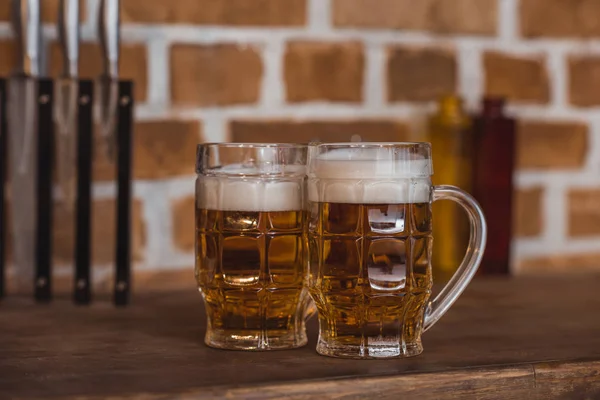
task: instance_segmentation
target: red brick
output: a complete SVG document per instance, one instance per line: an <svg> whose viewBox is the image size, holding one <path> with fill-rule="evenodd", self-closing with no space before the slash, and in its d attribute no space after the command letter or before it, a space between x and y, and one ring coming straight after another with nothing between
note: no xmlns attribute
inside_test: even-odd
<svg viewBox="0 0 600 400"><path fill-rule="evenodd" d="M520 10L521 32L523 36L528 37L596 37L600 35L600 24L598 24L597 17L600 13L600 3L595 0L578 0L574 1L556 0L521 0L520 5Z"/></svg>
<svg viewBox="0 0 600 400"><path fill-rule="evenodd" d="M356 42L334 43L312 42L293 42L288 44L284 58L284 75L286 87L286 97L289 102L321 101L344 102L361 102L362 94L364 63L363 45Z"/></svg>
<svg viewBox="0 0 600 400"><path fill-rule="evenodd" d="M513 230L515 237L532 237L540 235L543 229L542 206L542 202L543 188L535 187L537 188L523 189L517 190L514 194Z"/></svg>
<svg viewBox="0 0 600 400"><path fill-rule="evenodd" d="M325 142L344 142L355 141L376 142L405 141L410 139L409 129L406 124L401 121L385 120L360 120L338 121L311 121L301 122L282 120L238 120L230 123L230 139L234 142L244 142L265 143L269 142L292 143L307 143L314 140Z"/></svg>
<svg viewBox="0 0 600 400"><path fill-rule="evenodd" d="M457 68L456 57L453 51L442 49L393 47L388 50L387 81L388 87L387 91L388 101L392 102L401 101L422 101L435 100L443 95L455 93L457 84Z"/></svg>
<svg viewBox="0 0 600 400"><path fill-rule="evenodd" d="M571 189L568 194L568 208L569 222L568 229L570 237L593 236L600 235L600 205L600 189Z"/></svg>
<svg viewBox="0 0 600 400"><path fill-rule="evenodd" d="M163 179L171 177L192 175L194 171L196 145L202 141L200 122L194 121L160 120L158 121L139 122L135 124L134 133L133 175L135 179ZM115 172L114 164L108 162L104 156L94 163L94 178L98 181L113 180Z"/></svg>
<svg viewBox="0 0 600 400"><path fill-rule="evenodd" d="M600 57L586 56L581 57L571 57L569 60L569 100L571 104L584 107L600 105L600 93L597 89L600 84Z"/></svg>
<svg viewBox="0 0 600 400"><path fill-rule="evenodd" d="M588 148L588 127L584 124L576 122L554 122L532 121L521 121L518 126L517 145L517 167L521 169L570 169L579 168L584 165Z"/></svg>
<svg viewBox="0 0 600 400"><path fill-rule="evenodd" d="M263 69L261 57L257 50L251 47L231 44L207 45L197 45L175 44L171 50L171 92L172 100L175 105L194 106L226 105L248 103L254 103L259 100Z"/></svg>
<svg viewBox="0 0 600 400"><path fill-rule="evenodd" d="M195 244L195 220L194 216L195 212L195 200L193 195L173 202L172 206L173 228L173 235L175 246L180 250L190 252L194 250Z"/></svg>
<svg viewBox="0 0 600 400"><path fill-rule="evenodd" d="M432 31L438 33L454 33L491 35L495 33L497 28L497 0L379 0L375 3L371 0L333 0L333 25L340 27L351 27Z"/></svg>
<svg viewBox="0 0 600 400"><path fill-rule="evenodd" d="M297 26L305 24L307 11L306 0L206 0L202 1L196 0L177 0L173 1L157 0L122 0L122 18L124 22L172 24L199 24L245 26Z"/></svg>
<svg viewBox="0 0 600 400"><path fill-rule="evenodd" d="M489 96L498 96L505 97L509 100L536 103L548 103L550 98L549 80L547 71L544 60L540 57L531 57L523 58L495 52L489 52L484 55L485 81L485 94Z"/></svg>

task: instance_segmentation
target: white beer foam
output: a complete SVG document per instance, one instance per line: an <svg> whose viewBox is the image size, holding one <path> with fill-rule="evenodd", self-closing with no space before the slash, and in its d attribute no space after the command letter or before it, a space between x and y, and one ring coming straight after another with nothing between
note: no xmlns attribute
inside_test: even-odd
<svg viewBox="0 0 600 400"><path fill-rule="evenodd" d="M391 159L393 155L388 147L383 149L364 149L360 152L344 150L335 150L321 155L311 161L309 177L308 197L310 201L362 204L420 203L430 201L431 182L430 178L431 170L431 161L427 159L395 160Z"/></svg>
<svg viewBox="0 0 600 400"><path fill-rule="evenodd" d="M302 181L267 180L258 178L247 178L220 176L216 177L199 177L197 184L197 206L200 208L225 211L248 211L252 212L269 211L290 211L303 209L303 196Z"/></svg>

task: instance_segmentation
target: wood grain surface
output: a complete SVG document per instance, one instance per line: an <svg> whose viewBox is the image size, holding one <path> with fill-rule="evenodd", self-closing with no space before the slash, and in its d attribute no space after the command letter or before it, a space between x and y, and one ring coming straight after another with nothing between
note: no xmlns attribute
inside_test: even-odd
<svg viewBox="0 0 600 400"><path fill-rule="evenodd" d="M270 352L234 352L207 348L203 343L205 324L200 295L194 290L138 295L130 307L117 310L108 302L94 304L90 307L77 307L67 301L57 301L48 305L34 305L30 299L9 298L0 303L0 399L31 398L66 399L216 399L220 398L261 399L289 398L294 399L394 399L403 398L434 399L446 398L521 399L600 399L600 276L588 276L576 278L478 278L440 322L423 336L425 352L411 359L358 361L328 358L315 354L317 324L314 319L309 322L309 344L302 349Z"/></svg>

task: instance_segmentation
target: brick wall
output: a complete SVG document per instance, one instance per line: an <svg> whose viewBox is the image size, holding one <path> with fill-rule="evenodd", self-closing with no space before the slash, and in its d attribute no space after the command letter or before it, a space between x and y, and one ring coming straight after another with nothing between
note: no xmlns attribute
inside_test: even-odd
<svg viewBox="0 0 600 400"><path fill-rule="evenodd" d="M134 256L139 277L156 270L190 270L193 264L192 213L194 144L203 141L306 141L316 137L328 140L389 140L420 139L425 115L431 111L432 100L449 91L460 94L472 110L484 94L504 95L512 101L509 110L519 121L514 254L513 270L518 273L595 269L600 249L600 39L600 1L532 0L123 0L123 76L136 79L137 114L134 173L135 179ZM101 269L110 262L112 233L109 223L114 212L109 200L114 194L111 169L100 159L96 164L95 260ZM85 1L81 71L87 77L98 73L98 49L89 43L94 41L96 0ZM13 62L8 22L0 22L0 73L8 72ZM55 47L56 30L50 23L45 27L47 71L55 74L60 66ZM68 264L68 232L58 232L56 250L58 263ZM44 20L49 23L56 17L49 7L58 1L44 0ZM8 0L0 0L0 21L6 21Z"/></svg>

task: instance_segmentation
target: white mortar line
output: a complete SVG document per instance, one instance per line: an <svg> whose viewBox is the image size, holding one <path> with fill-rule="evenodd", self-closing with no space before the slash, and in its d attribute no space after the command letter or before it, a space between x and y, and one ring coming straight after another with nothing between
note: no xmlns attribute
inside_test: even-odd
<svg viewBox="0 0 600 400"><path fill-rule="evenodd" d="M583 172L579 170L530 170L520 171L515 174L515 182L517 187L522 188L543 186L547 186L553 184L560 185L561 187L580 186L587 186L592 187L600 184L600 174L597 173L590 169L589 171Z"/></svg>
<svg viewBox="0 0 600 400"><path fill-rule="evenodd" d="M580 108L572 107L566 104L561 107L552 107L540 105L526 104L520 104L516 102L507 105L507 112L517 116L523 119L542 120L549 122L565 122L582 121L600 116L600 107Z"/></svg>
<svg viewBox="0 0 600 400"><path fill-rule="evenodd" d="M588 125L589 129L588 136L588 152L586 161L586 165L584 169L585 173L598 177L598 182L600 185L600 115L596 118L590 118Z"/></svg>
<svg viewBox="0 0 600 400"><path fill-rule="evenodd" d="M146 101L153 104L167 108L170 104L170 57L169 46L167 42L164 38L157 37L147 42L147 54L148 60L147 64L148 72L148 97Z"/></svg>
<svg viewBox="0 0 600 400"><path fill-rule="evenodd" d="M498 26L499 30L498 35L502 41L511 42L515 41L519 35L519 30L518 28L520 24L519 11L519 0L498 0Z"/></svg>
<svg viewBox="0 0 600 400"><path fill-rule="evenodd" d="M308 29L316 33L322 33L330 31L332 23L331 16L331 0L308 0L307 6L308 8Z"/></svg>
<svg viewBox="0 0 600 400"><path fill-rule="evenodd" d="M279 107L285 103L285 87L283 73L284 75L284 61L285 43L278 41L268 41L262 49L263 75L260 98L258 106L268 110Z"/></svg>
<svg viewBox="0 0 600 400"><path fill-rule="evenodd" d="M365 57L365 66L363 84L363 100L365 108L374 110L383 108L387 100L386 82L387 78L387 68L386 64L387 60L385 49L380 44L364 43Z"/></svg>
<svg viewBox="0 0 600 400"><path fill-rule="evenodd" d="M484 93L484 82L485 76L483 65L481 51L476 47L461 44L457 44L458 78L458 94L463 98L467 109L475 109L479 108L480 99Z"/></svg>
<svg viewBox="0 0 600 400"><path fill-rule="evenodd" d="M548 74L548 78L550 86L550 96L551 102L550 106L554 109L561 109L568 103L567 96L567 72L565 65L564 55L561 48L557 48L547 54L546 63Z"/></svg>
<svg viewBox="0 0 600 400"><path fill-rule="evenodd" d="M150 121L160 119L165 119L170 117L172 113L170 108L164 107L166 106L162 104L140 103L135 104L135 111L136 121Z"/></svg>
<svg viewBox="0 0 600 400"><path fill-rule="evenodd" d="M543 232L542 237L549 249L559 248L566 241L567 209L567 205L565 187L554 182L546 186L543 192L541 200L542 204L542 226Z"/></svg>
<svg viewBox="0 0 600 400"><path fill-rule="evenodd" d="M568 241L563 242L559 246L555 247L548 246L546 242L538 239L526 239L522 238L514 241L514 252L519 255L518 259L559 256L575 255L587 253L600 253L600 248L598 244L600 241L600 236L591 236L584 238L572 238Z"/></svg>
<svg viewBox="0 0 600 400"><path fill-rule="evenodd" d="M172 115L187 118L203 118L208 115L219 115L225 118L274 119L300 119L349 120L379 118L396 119L406 118L420 111L424 105L413 103L395 103L376 108L367 108L358 104L347 104L320 102L311 102L313 103L283 105L277 108L257 108L253 105L219 108L215 107L207 108L175 108L171 110ZM144 110L143 115L148 114Z"/></svg>
<svg viewBox="0 0 600 400"><path fill-rule="evenodd" d="M196 43L213 43L230 42L243 43L262 42L272 40L283 42L292 39L300 39L326 41L338 41L357 40L390 44L440 45L442 43L463 43L489 49L493 49L525 54L561 48L576 52L600 54L600 39L567 39L547 38L525 39L506 41L493 36L461 35L439 35L431 33L400 30L382 30L351 28L347 29L313 30L302 27L282 28L264 28L190 25L179 24L175 25L162 25L127 24L123 26L123 37L132 40L152 38L156 35L162 35L169 41Z"/></svg>
<svg viewBox="0 0 600 400"><path fill-rule="evenodd" d="M116 181L107 181L105 182L100 182L92 184L92 198L96 200L107 199L112 198L116 198ZM138 194L139 188L136 192L136 186L138 186L138 183L134 181L133 187L134 197Z"/></svg>
<svg viewBox="0 0 600 400"><path fill-rule="evenodd" d="M145 185L134 185L136 195L142 199L144 205L143 214L146 230L145 265L150 268L154 266L163 266L169 263L172 252L173 224L168 191L169 186L168 182L162 181L158 181Z"/></svg>
<svg viewBox="0 0 600 400"><path fill-rule="evenodd" d="M202 120L202 137L203 141L208 142L221 142L229 140L228 133L228 125L226 120L220 115L211 114L213 115L206 115Z"/></svg>

